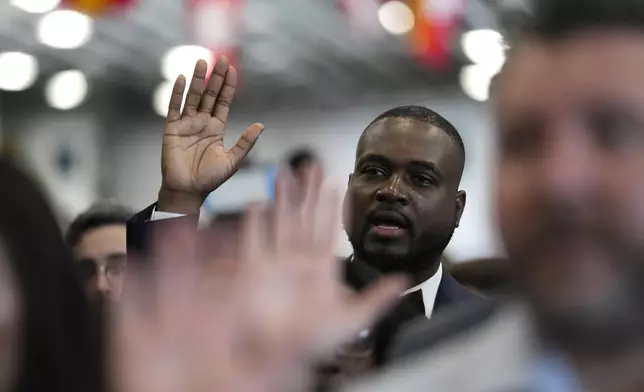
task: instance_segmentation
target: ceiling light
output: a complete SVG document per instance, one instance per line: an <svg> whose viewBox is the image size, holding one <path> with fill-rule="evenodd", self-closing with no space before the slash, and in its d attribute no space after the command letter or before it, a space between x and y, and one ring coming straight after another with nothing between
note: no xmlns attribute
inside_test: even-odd
<svg viewBox="0 0 644 392"><path fill-rule="evenodd" d="M460 75L460 84L465 94L472 99L481 102L487 101L489 98L490 85L495 73L490 71L487 67L482 66L474 64L476 65L469 65L462 68Z"/></svg>
<svg viewBox="0 0 644 392"><path fill-rule="evenodd" d="M163 57L161 65L161 71L163 76L166 80L174 82L177 77L182 74L190 80L194 70L195 64L197 60L202 59L208 61L208 75L214 66L214 55L212 51L204 47L193 45L185 45L176 47L168 51Z"/></svg>
<svg viewBox="0 0 644 392"><path fill-rule="evenodd" d="M38 76L39 68L37 59L33 56L19 52L6 52L0 54L0 89L8 91L19 91L26 90L34 84Z"/></svg>
<svg viewBox="0 0 644 392"><path fill-rule="evenodd" d="M83 46L90 38L93 32L93 22L91 18L81 13L71 10L58 10L50 13L42 17L37 27L37 36L40 42L46 45L59 49L73 49Z"/></svg>
<svg viewBox="0 0 644 392"><path fill-rule="evenodd" d="M46 13L52 11L57 8L60 4L61 0L11 0L11 5L24 11L28 13L39 14Z"/></svg>
<svg viewBox="0 0 644 392"><path fill-rule="evenodd" d="M383 28L389 33L395 35L400 35L408 33L414 28L415 20L414 13L408 5L400 1L390 1L383 4L378 11L378 19Z"/></svg>
<svg viewBox="0 0 644 392"><path fill-rule="evenodd" d="M159 116L166 117L174 85L174 81L164 81L154 90L152 98L152 105L154 110ZM184 102L187 94L187 87L184 91L184 94L182 103Z"/></svg>
<svg viewBox="0 0 644 392"><path fill-rule="evenodd" d="M461 38L461 44L463 52L470 61L476 64L489 68L491 72L498 72L505 61L505 49L503 43L503 36L498 32L494 30L473 30L463 34Z"/></svg>
<svg viewBox="0 0 644 392"><path fill-rule="evenodd" d="M77 107L83 103L87 96L88 92L88 83L86 77L81 71L75 70L69 70L60 72L51 77L47 83L45 93L45 99L50 107L60 110L69 110Z"/></svg>

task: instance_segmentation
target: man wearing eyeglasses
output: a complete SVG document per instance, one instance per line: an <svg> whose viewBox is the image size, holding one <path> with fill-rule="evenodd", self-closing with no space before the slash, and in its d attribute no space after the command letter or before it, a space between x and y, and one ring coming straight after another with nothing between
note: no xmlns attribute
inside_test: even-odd
<svg viewBox="0 0 644 392"><path fill-rule="evenodd" d="M69 228L67 233L66 240L80 269L82 277L86 282L89 295L94 299L102 298L111 301L118 301L121 295L127 267L127 259L126 222L133 215L121 206L108 203L98 203L76 218Z"/></svg>

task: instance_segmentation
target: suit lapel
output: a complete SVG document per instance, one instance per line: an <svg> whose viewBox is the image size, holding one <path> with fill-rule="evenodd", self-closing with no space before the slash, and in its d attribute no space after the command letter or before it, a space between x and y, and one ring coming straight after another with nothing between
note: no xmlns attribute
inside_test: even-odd
<svg viewBox="0 0 644 392"><path fill-rule="evenodd" d="M450 275L444 271L437 294L434 307L435 310L440 310L444 308L462 303L476 301L485 301L485 298L471 291L459 283Z"/></svg>

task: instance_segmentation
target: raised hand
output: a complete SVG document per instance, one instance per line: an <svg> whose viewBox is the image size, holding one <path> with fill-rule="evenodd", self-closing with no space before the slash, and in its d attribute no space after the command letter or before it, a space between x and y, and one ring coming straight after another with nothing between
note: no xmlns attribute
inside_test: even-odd
<svg viewBox="0 0 644 392"><path fill-rule="evenodd" d="M197 213L207 195L221 185L233 175L258 138L263 129L263 124L254 124L245 130L233 148L226 150L224 144L229 111L234 97L237 81L237 72L234 67L229 66L226 57L221 57L216 63L207 86L205 82L207 71L207 63L200 59L196 64L183 111L181 109L186 82L184 75L178 77L174 85L163 136L162 163L162 184L159 196L159 210L180 213Z"/></svg>
<svg viewBox="0 0 644 392"><path fill-rule="evenodd" d="M348 294L341 281L340 267L333 254L340 220L341 199L336 189L321 188L320 177L312 173L307 179L306 193L303 199L291 177L281 175L277 183L277 203L271 211L264 207L255 207L249 210L241 235L240 247L233 260L216 258L208 265L187 259L192 245L191 231L167 233L157 247L158 258L155 271L136 271L130 275L119 316L115 318L114 387L120 392L198 392L215 391L260 392L306 391L308 372L321 356L329 353L375 319L404 290L405 282L393 277L386 278L361 294Z"/></svg>

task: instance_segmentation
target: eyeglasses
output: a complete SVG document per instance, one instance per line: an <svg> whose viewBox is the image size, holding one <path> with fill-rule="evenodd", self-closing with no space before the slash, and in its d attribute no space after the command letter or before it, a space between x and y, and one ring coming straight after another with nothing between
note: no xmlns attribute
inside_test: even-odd
<svg viewBox="0 0 644 392"><path fill-rule="evenodd" d="M114 281L123 277L127 269L127 259L125 255L119 255L108 255L107 257L100 259L81 259L78 263L82 277L86 280L91 280L96 278L97 276L102 275L110 282Z"/></svg>

